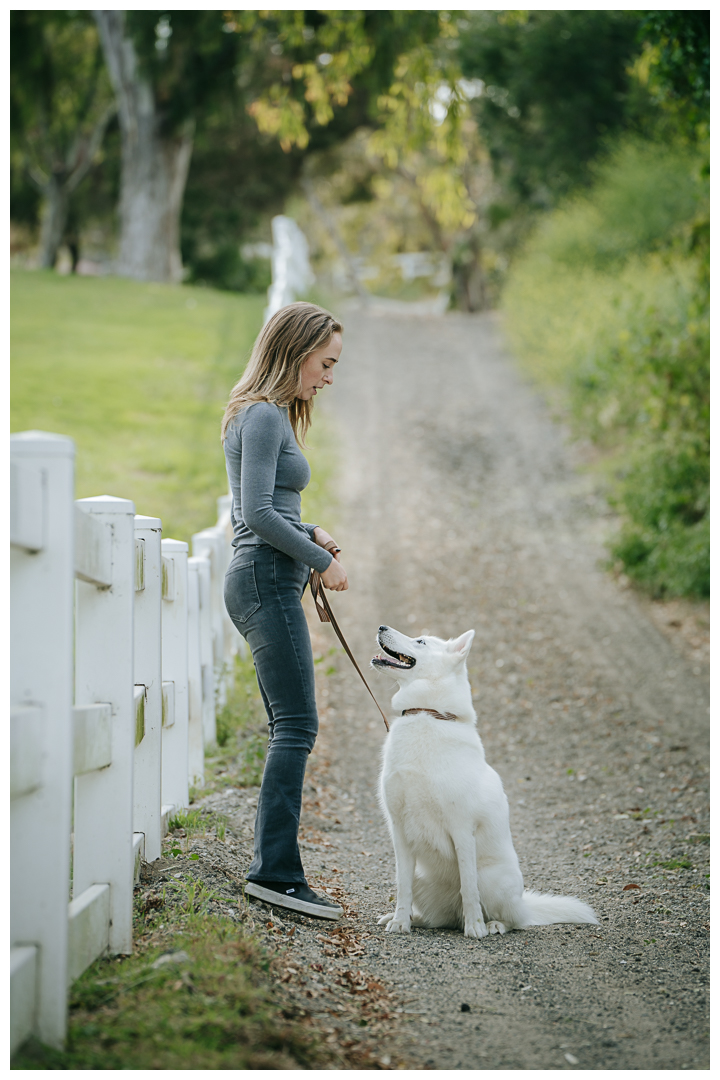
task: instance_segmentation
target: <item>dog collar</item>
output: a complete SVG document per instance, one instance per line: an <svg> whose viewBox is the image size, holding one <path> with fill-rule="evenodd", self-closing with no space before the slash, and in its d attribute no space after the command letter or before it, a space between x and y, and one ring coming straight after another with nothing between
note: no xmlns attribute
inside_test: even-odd
<svg viewBox="0 0 720 1080"><path fill-rule="evenodd" d="M430 708L413 708L403 710L401 716L412 714L427 713L438 719L448 721L455 721L458 719L456 715L451 713L442 713Z"/></svg>

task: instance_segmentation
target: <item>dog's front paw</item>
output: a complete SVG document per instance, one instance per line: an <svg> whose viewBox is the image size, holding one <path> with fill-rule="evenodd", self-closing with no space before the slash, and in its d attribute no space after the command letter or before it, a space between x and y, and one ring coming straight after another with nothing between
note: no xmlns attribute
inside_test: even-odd
<svg viewBox="0 0 720 1080"><path fill-rule="evenodd" d="M410 932L410 919L402 920L393 915L387 923L386 928L386 932L391 933L395 932L408 933Z"/></svg>
<svg viewBox="0 0 720 1080"><path fill-rule="evenodd" d="M378 924L383 925L387 924L393 917L393 913L389 913L379 916L377 919Z"/></svg>
<svg viewBox="0 0 720 1080"><path fill-rule="evenodd" d="M487 930L489 934L504 934L508 931L504 923L497 921L491 921L487 923Z"/></svg>
<svg viewBox="0 0 720 1080"><path fill-rule="evenodd" d="M465 936L478 939L487 936L488 930L484 922L480 920L476 921L472 921L466 920L464 932Z"/></svg>

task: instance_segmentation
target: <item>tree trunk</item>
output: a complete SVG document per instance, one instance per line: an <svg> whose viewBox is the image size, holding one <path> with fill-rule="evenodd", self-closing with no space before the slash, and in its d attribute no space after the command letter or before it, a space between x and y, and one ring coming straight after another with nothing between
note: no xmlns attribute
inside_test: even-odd
<svg viewBox="0 0 720 1080"><path fill-rule="evenodd" d="M460 243L453 254L452 267L453 292L457 308L461 311L470 313L485 310L488 306L487 283L482 261L482 250L479 237L473 234Z"/></svg>
<svg viewBox="0 0 720 1080"><path fill-rule="evenodd" d="M50 269L55 266L58 250L63 241L68 219L70 197L91 169L109 122L116 113L115 102L109 104L99 116L89 134L79 132L67 154L64 167L52 168L49 162L47 172L36 165L29 170L30 177L42 194L43 203L38 261L39 268ZM71 249L74 273L76 269L79 255L78 244L76 235L75 250ZM50 163L58 157L49 147L47 157ZM77 229L74 223L71 230L77 235Z"/></svg>
<svg viewBox="0 0 720 1080"><path fill-rule="evenodd" d="M136 53L131 39L125 36L125 13L121 11L96 11L95 15L110 76L116 96L122 137L122 160L120 206L121 233L117 271L120 275L146 281L179 282L182 277L180 246L180 215L193 144L194 125L189 121L183 131L169 136L162 133L162 118L158 111L150 82L139 72Z"/></svg>
<svg viewBox="0 0 720 1080"><path fill-rule="evenodd" d="M59 248L62 242L68 213L69 192L66 184L52 174L42 187L44 199L41 222L40 240L38 258L38 266L43 269L52 269L55 265Z"/></svg>

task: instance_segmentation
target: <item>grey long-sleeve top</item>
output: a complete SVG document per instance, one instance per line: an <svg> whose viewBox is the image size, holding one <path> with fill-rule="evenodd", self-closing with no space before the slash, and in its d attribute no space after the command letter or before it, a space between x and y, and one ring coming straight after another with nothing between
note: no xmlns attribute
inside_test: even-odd
<svg viewBox="0 0 720 1080"><path fill-rule="evenodd" d="M314 543L312 537L315 526L301 523L301 491L308 485L311 475L309 464L297 445L286 408L263 402L257 402L240 411L233 419L228 427L224 444L226 464L232 495L231 519L234 531L233 547L237 550L251 548L265 543L322 572L332 563L332 555Z"/></svg>

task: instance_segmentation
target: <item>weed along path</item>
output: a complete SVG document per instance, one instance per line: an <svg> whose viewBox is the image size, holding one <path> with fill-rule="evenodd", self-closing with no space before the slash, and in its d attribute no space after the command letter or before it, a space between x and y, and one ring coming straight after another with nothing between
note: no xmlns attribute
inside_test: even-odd
<svg viewBox="0 0 720 1080"><path fill-rule="evenodd" d="M307 606L317 650L321 733L309 770L304 818L304 856L310 881L334 884L358 914L342 921L357 942L357 955L342 960L333 946L315 943L322 982L335 985L349 967L385 996L374 1048L387 1068L706 1068L708 1064L708 670L700 652L658 630L644 603L598 569L607 521L587 476L576 468L562 432L505 354L495 317L419 317L349 312L338 379L323 405L334 426L341 514L336 532L352 587L332 603L357 659L369 662L378 624L448 637L476 628L468 665L487 760L500 772L510 802L512 831L527 887L578 895L595 906L599 926L538 928L474 941L457 932L413 929L409 935L383 933L375 918L393 907L395 859L374 795L384 731L380 716L345 657L329 651L338 644ZM368 677L383 703L389 703L391 682L372 672ZM335 1011L336 1038L348 1037Z"/></svg>
<svg viewBox="0 0 720 1080"><path fill-rule="evenodd" d="M219 910L258 932L276 957L271 968L283 1017L316 1039L315 1065L330 1068L668 1069L708 1067L708 671L698 607L654 608L598 569L608 518L587 474L579 470L562 432L504 351L495 317L413 316L372 310L348 312L343 356L334 387L322 402L336 459L337 529L352 588L331 601L349 642L388 711L392 684L369 669L378 624L445 637L476 629L468 666L487 760L500 772L509 799L513 835L527 887L579 896L596 908L599 926L550 926L472 941L455 931L413 929L410 934L386 934L375 921L394 904L394 856L375 796L384 732L381 718L327 625L320 624L308 595L307 609L315 651L321 730L307 774L300 846L309 879L343 901L345 918L328 924L241 899L241 883L250 860L257 789L257 764L251 734L238 763L232 740L208 768L213 783L193 807L225 815L227 830L181 841L182 855L150 867L149 894L157 893L164 876L201 879L218 897Z"/></svg>

